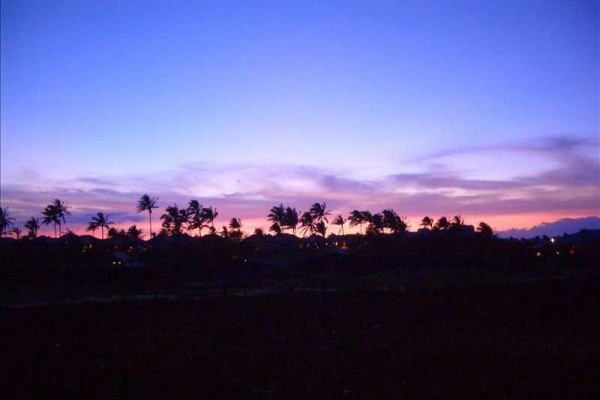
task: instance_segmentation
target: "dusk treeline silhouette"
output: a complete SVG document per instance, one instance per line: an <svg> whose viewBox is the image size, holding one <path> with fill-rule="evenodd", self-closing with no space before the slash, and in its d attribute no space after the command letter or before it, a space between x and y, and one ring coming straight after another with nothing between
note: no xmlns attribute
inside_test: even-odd
<svg viewBox="0 0 600 400"><path fill-rule="evenodd" d="M326 203L315 202L306 212L299 211L292 207L281 204L271 207L266 219L271 223L268 231L277 235L287 231L295 235L298 228L303 236L315 234L325 237L327 232L332 210L328 209ZM201 205L197 199L191 199L186 207L180 207L176 204L166 207L164 213L160 216L161 224L160 234L175 236L186 234L193 235L197 229L198 236L202 237L202 230L207 229L210 234L216 234L215 221L219 214L216 208ZM347 221L350 227L358 226L361 234L365 233L370 235L386 233L398 234L408 231L410 227L407 217L400 216L392 209L385 209L377 214L367 210L353 210L347 218L339 214L333 218L331 224L339 227L338 234L344 234L344 227ZM54 226L54 237L61 237L63 225L71 215L70 211L71 207L59 199L55 199L42 210L42 224ZM103 240L105 228L111 238L118 234L129 234L139 238L144 232L134 224L126 231L109 228L116 223L109 219L110 215L99 212L90 219L85 229L94 235L99 228ZM444 215L436 221L427 215L420 222L421 229L428 229L433 231L462 230L470 228L459 214L450 220ZM15 220L10 214L8 207L0 208L0 232L1 236L14 234L19 240L22 230L15 225ZM158 208L158 198L144 194L137 202L137 213L148 211L149 237L155 237L152 227L152 218L153 210ZM239 240L243 238L241 218L233 217L220 232L221 236ZM27 230L27 238L36 238L40 227L38 218L33 216L23 225ZM493 236L493 229L482 221L476 229L484 236ZM263 233L262 228L257 228L254 233Z"/></svg>

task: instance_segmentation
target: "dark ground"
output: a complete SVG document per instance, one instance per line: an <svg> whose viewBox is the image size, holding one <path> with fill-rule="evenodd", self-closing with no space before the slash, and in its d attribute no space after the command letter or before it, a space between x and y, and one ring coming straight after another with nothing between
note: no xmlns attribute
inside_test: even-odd
<svg viewBox="0 0 600 400"><path fill-rule="evenodd" d="M192 398L203 399L242 398L427 398L550 398L577 399L600 397L600 283L596 280L573 280L502 285L491 287L393 292L359 291L322 293L312 292L293 292L275 295L171 301L132 301L44 306L1 310L0 343L0 385L6 393L2 398Z"/></svg>

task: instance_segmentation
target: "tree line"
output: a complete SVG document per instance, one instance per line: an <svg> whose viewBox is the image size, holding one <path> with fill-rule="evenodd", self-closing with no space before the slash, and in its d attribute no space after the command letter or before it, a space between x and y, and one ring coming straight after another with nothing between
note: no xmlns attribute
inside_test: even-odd
<svg viewBox="0 0 600 400"><path fill-rule="evenodd" d="M316 234L325 237L332 213L325 203L316 202L305 212L297 211L296 208L281 204L273 206L267 215L267 219L270 223L269 232L280 234L291 231L292 235L296 235L298 228L302 236ZM217 234L214 221L219 214L216 208L201 205L198 200L191 199L186 207L180 207L176 204L165 208L164 213L160 216L161 224L160 234L174 236L183 235L186 231L191 234L197 230L198 236L202 236L202 230L207 229L210 234ZM346 218L340 214L332 218L331 224L339 227L338 234L344 235L344 227L347 222L350 227L358 226L361 235L365 233L371 235L387 233L395 234L408 231L410 227L407 217L398 215L393 209L385 209L375 214L367 210L353 210ZM127 236L140 238L144 231L135 225L130 226L127 231L114 229L114 221L110 221L110 215L99 212L92 216L85 229L95 235L96 230L100 229L102 240L106 229L108 237ZM41 211L41 225L53 225L55 237L62 237L62 226L70 215L71 207L59 199L55 199ZM437 231L458 230L465 226L464 219L459 215L450 218L443 216L436 220L428 216L423 217L419 225L422 229ZM15 219L10 215L8 207L0 208L0 236L15 235L18 240L23 232L15 223ZM148 212L148 218L150 237L155 237L152 227L152 218L153 210L157 209L158 198L143 194L138 201L136 209L137 213ZM220 231L221 236L240 241L243 236L241 219L234 217ZM38 236L38 232L41 227L39 217L32 216L23 226L27 231L27 237L34 238ZM493 236L493 230L486 222L480 222L477 229L483 236ZM254 234L264 234L261 228L256 228Z"/></svg>

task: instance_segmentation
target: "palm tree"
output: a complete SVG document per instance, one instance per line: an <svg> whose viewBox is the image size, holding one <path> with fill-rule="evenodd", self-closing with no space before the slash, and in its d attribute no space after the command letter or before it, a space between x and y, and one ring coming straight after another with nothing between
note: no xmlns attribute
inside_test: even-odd
<svg viewBox="0 0 600 400"><path fill-rule="evenodd" d="M399 232L402 227L401 219L396 212L392 209L386 209L382 211L383 221L382 219L384 229L386 228L390 230L390 232L395 233Z"/></svg>
<svg viewBox="0 0 600 400"><path fill-rule="evenodd" d="M492 230L491 226L484 222L480 222L480 223L477 228L477 230L482 237L489 238L493 237L494 235L493 228Z"/></svg>
<svg viewBox="0 0 600 400"><path fill-rule="evenodd" d="M310 213L313 218L314 221L319 222L323 221L323 220L327 223L329 223L327 216L331 214L331 211L326 209L326 204L325 202L322 204L318 203L314 203L310 208Z"/></svg>
<svg viewBox="0 0 600 400"><path fill-rule="evenodd" d="M326 226L324 221L317 221L315 225L315 232L322 235L324 237L325 237L327 226Z"/></svg>
<svg viewBox="0 0 600 400"><path fill-rule="evenodd" d="M201 217L202 221L209 222L210 222L211 226L211 230L214 234L214 221L218 215L218 213L217 209L210 206L211 207L206 207L201 209Z"/></svg>
<svg viewBox="0 0 600 400"><path fill-rule="evenodd" d="M296 228L299 222L299 217L298 212L295 208L289 207L287 207L285 211L283 225L282 223L282 227L285 226L290 229L292 229L292 234L295 235L296 233Z"/></svg>
<svg viewBox="0 0 600 400"><path fill-rule="evenodd" d="M241 229L241 220L242 219L233 217L233 219L232 217L229 224L229 228L232 230L240 231Z"/></svg>
<svg viewBox="0 0 600 400"><path fill-rule="evenodd" d="M232 218L231 219L229 225L230 230L229 234L229 238L235 242L240 242L243 236L243 232L241 230L241 226L242 226L240 218L234 218L236 217Z"/></svg>
<svg viewBox="0 0 600 400"><path fill-rule="evenodd" d="M14 218L10 217L10 213L9 212L8 207L2 208L0 206L0 237L5 234L7 233L8 228L12 227L15 220Z"/></svg>
<svg viewBox="0 0 600 400"><path fill-rule="evenodd" d="M282 203L278 206L273 206L270 211L267 217L267 219L275 224L282 226L284 221L285 213L285 209Z"/></svg>
<svg viewBox="0 0 600 400"><path fill-rule="evenodd" d="M158 200L158 197L149 197L146 193L138 200L137 211L139 213L143 211L148 211L149 215L150 237L153 236L152 232L151 217L153 208L154 209L159 207L156 204Z"/></svg>
<svg viewBox="0 0 600 400"><path fill-rule="evenodd" d="M352 227L357 225L361 226L360 227L361 236L363 233L362 229L362 225L365 221L365 217L364 215L361 211L355 210L353 210L348 218L348 221L350 221L350 227Z"/></svg>
<svg viewBox="0 0 600 400"><path fill-rule="evenodd" d="M19 240L22 232L22 230L16 226L11 229L11 232L15 234L17 240Z"/></svg>
<svg viewBox="0 0 600 400"><path fill-rule="evenodd" d="M277 235L281 234L282 232L281 226L279 225L280 224L276 222L272 224L269 229L269 232L272 232L276 234Z"/></svg>
<svg viewBox="0 0 600 400"><path fill-rule="evenodd" d="M451 226L455 227L459 227L464 226L464 219L460 216L462 215L455 215L453 218L451 225Z"/></svg>
<svg viewBox="0 0 600 400"><path fill-rule="evenodd" d="M102 212L98 212L96 215L92 217L90 221L86 230L90 230L95 231L95 229L100 228L101 230L101 236L104 240L104 228L108 228L115 223L109 220L109 215L105 216Z"/></svg>
<svg viewBox="0 0 600 400"><path fill-rule="evenodd" d="M40 227L39 223L39 219L35 217L32 217L28 220L27 220L24 226L28 231L28 237L33 238L37 237L38 231Z"/></svg>
<svg viewBox="0 0 600 400"><path fill-rule="evenodd" d="M369 211L367 222L368 220L369 224L367 228L367 233L376 234L378 234L382 232L384 228L383 216L380 213L372 214Z"/></svg>
<svg viewBox="0 0 600 400"><path fill-rule="evenodd" d="M92 232L93 237L95 237L95 231L98 227L98 226L94 221L90 221L86 227L85 230L89 232L89 231L93 231Z"/></svg>
<svg viewBox="0 0 600 400"><path fill-rule="evenodd" d="M446 216L441 216L435 224L435 227L440 230L446 230L450 227L450 223L447 218Z"/></svg>
<svg viewBox="0 0 600 400"><path fill-rule="evenodd" d="M312 216L311 212L308 211L303 213L302 214L299 221L300 223L301 228L303 228L303 237L304 235L305 237L308 232L312 233L315 231L315 227L313 215Z"/></svg>
<svg viewBox="0 0 600 400"><path fill-rule="evenodd" d="M431 229L433 228L434 220L428 216L425 216L422 220L420 225L424 227L425 228Z"/></svg>
<svg viewBox="0 0 600 400"><path fill-rule="evenodd" d="M340 227L340 231L338 231L338 235L339 234L341 230L342 236L344 235L344 225L346 221L342 216L343 215L338 215L337 218L336 216L332 222L332 224L341 226Z"/></svg>
<svg viewBox="0 0 600 400"><path fill-rule="evenodd" d="M62 236L62 232L61 229L62 223L66 223L66 217L71 215L68 210L70 207L59 199L54 199L52 203L47 206L42 212L42 214L44 217L42 223L47 225L52 223L53 225L54 223L55 235L56 238L57 232L56 228L58 225L58 236Z"/></svg>
<svg viewBox="0 0 600 400"><path fill-rule="evenodd" d="M176 204L173 206L169 206L165 209L165 213L159 218L163 220L162 226L166 232L174 236L182 235L182 230L183 224L187 222L188 218L187 209L180 209Z"/></svg>
<svg viewBox="0 0 600 400"><path fill-rule="evenodd" d="M201 231L204 226L204 222L201 216L202 206L196 199L191 199L189 203L187 210L188 216L188 227L191 231L191 229L199 229L199 237L201 237Z"/></svg>

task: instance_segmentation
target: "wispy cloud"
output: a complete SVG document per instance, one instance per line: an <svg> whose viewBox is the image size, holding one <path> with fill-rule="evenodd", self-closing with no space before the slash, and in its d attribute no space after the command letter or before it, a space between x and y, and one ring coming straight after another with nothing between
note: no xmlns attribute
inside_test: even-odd
<svg viewBox="0 0 600 400"><path fill-rule="evenodd" d="M359 179L361 171L328 169L295 165L208 164L204 163L186 164L176 169L147 175L97 176L82 176L67 180L54 179L38 174L23 173L18 182L2 183L2 203L9 206L15 217L22 221L32 215L38 215L43 207L54 198L61 198L73 206L72 224L84 224L96 212L101 211L111 214L114 220L141 223L146 217L135 212L136 200L144 193L160 197L159 206L164 207L174 203L184 206L192 198L198 198L202 204L217 206L221 212L220 218L227 219L236 216L249 221L264 220L271 205L282 203L305 209L316 201L326 201L336 212L345 213L356 208L377 211L391 206L403 215L414 216L452 214L487 216L508 216L514 219L505 223L519 227L517 216L527 214L577 216L600 215L599 160L589 156L585 149L598 150L598 142L588 139L554 137L531 144L511 144L441 152L431 157L436 159L435 163L423 163L419 172L404 173L401 168L374 179ZM444 163L444 157L460 157L474 153L488 153L496 151L508 152L505 162L510 163L511 153L536 152L555 163L551 167L509 178L497 179L473 177L461 170Z"/></svg>

